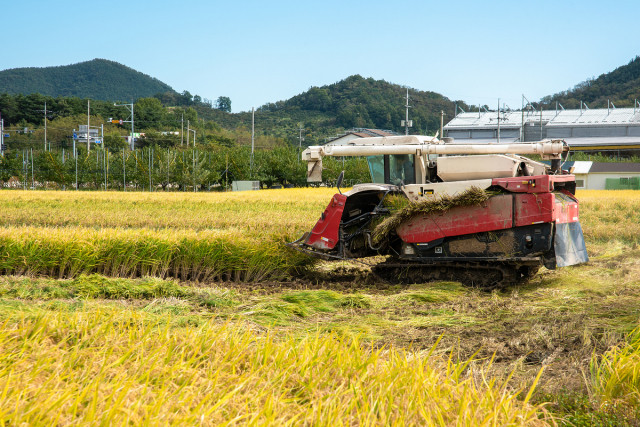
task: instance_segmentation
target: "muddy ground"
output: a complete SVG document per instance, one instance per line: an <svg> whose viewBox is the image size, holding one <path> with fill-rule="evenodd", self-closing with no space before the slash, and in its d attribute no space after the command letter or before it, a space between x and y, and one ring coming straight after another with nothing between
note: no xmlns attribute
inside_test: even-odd
<svg viewBox="0 0 640 427"><path fill-rule="evenodd" d="M439 352L451 352L459 359L476 358L476 364L486 364L494 375L514 374L514 386L528 387L540 370L544 369L538 388L538 396L564 396L574 394L589 397L591 380L589 368L592 357L624 342L626 335L640 324L640 250L633 246L595 245L589 248L591 259L589 264L550 271L543 268L530 280L517 286L488 292L446 282L406 285L391 284L372 274L369 268L359 264L337 263L324 265L314 274L289 283L253 284L229 284L242 298L253 299L311 290L331 290L341 294L355 294L363 297L369 302L346 311L318 313L305 319L295 319L279 327L284 330L320 328L324 330L353 333L372 340L372 346L386 345L410 348L417 351L429 350L440 337Z"/></svg>

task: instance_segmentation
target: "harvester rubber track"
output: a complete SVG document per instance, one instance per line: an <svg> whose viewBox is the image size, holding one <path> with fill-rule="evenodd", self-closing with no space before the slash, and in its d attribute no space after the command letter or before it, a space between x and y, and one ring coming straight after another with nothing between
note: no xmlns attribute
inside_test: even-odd
<svg viewBox="0 0 640 427"><path fill-rule="evenodd" d="M377 276L392 283L405 284L422 283L436 281L457 281L466 286L476 287L484 290L501 289L527 280L537 272L539 266L516 264L509 262L492 262L456 261L428 264L412 262L400 262L396 260L391 260L375 265L372 269Z"/></svg>

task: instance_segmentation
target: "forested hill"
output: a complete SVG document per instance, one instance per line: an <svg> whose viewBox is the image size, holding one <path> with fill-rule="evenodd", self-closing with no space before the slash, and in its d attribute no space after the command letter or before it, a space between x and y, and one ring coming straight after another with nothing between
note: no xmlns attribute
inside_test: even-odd
<svg viewBox="0 0 640 427"><path fill-rule="evenodd" d="M617 68L611 72L603 74L596 78L585 81L577 85L572 89L542 98L542 103L550 105L558 101L566 108L580 108L580 101L586 102L590 108L599 107L607 107L607 99L611 100L617 107L632 107L635 99L640 100L640 56L636 56L635 59L631 60L628 64Z"/></svg>
<svg viewBox="0 0 640 427"><path fill-rule="evenodd" d="M95 59L90 61L64 66L36 68L17 68L0 71L0 93L23 94L39 93L43 95L86 98L114 101L114 100L129 101L173 90L170 86L156 79L116 62L103 59Z"/></svg>
<svg viewBox="0 0 640 427"><path fill-rule="evenodd" d="M392 130L405 133L400 121L405 118L405 106L406 87L381 80L353 75L336 83L319 87L312 87L308 90L287 100L265 104L256 110L256 130L296 142L302 126L305 145L321 143L327 138L352 128L372 128ZM413 121L412 134L433 134L439 129L441 111L445 112L445 123L454 116L455 102L435 92L409 89L410 105L409 117ZM196 108L200 116L216 121L225 128L235 128L239 126L247 126L251 124L250 112L231 114L214 109L208 109L204 105ZM463 101L457 101L462 108L469 108ZM160 97L164 104L168 102Z"/></svg>
<svg viewBox="0 0 640 427"><path fill-rule="evenodd" d="M401 121L405 118L405 105L406 88L399 85L358 75L354 75L336 83L320 87L313 87L303 93L284 101L263 105L258 111L277 113L291 112L298 110L328 115L333 118L334 125L345 128L358 127L388 129L402 131ZM410 117L414 124L412 133L434 132L439 128L440 112L444 111L448 120L453 116L455 108L453 101L436 92L409 89L410 105ZM464 108L468 107L463 101L457 101Z"/></svg>

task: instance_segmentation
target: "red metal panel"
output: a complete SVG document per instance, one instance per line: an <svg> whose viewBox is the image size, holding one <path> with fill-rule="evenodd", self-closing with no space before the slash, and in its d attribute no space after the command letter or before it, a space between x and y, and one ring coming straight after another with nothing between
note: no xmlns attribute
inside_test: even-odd
<svg viewBox="0 0 640 427"><path fill-rule="evenodd" d="M335 194L308 237L305 243L310 246L320 249L325 250L333 249L337 244L339 236L339 227L347 196L340 194Z"/></svg>
<svg viewBox="0 0 640 427"><path fill-rule="evenodd" d="M501 187L511 192L520 193L546 193L554 190L554 183L559 182L568 182L575 181L575 175L536 175L538 176L503 178L496 178L492 180L492 185Z"/></svg>
<svg viewBox="0 0 640 427"><path fill-rule="evenodd" d="M399 226L397 232L401 239L408 243L419 243L428 242L445 237L505 229L513 227L512 214L513 207L512 200L512 195L500 195L492 197L482 206L458 207L440 214L434 214L419 216Z"/></svg>
<svg viewBox="0 0 640 427"><path fill-rule="evenodd" d="M515 193L515 211L514 226L525 226L539 223L552 222L554 217L555 201L555 197L554 193Z"/></svg>
<svg viewBox="0 0 640 427"><path fill-rule="evenodd" d="M560 196L555 198L553 217L556 223L564 223L579 222L579 208L577 199L568 193L562 192L564 197Z"/></svg>
<svg viewBox="0 0 640 427"><path fill-rule="evenodd" d="M553 222L560 223L575 222L579 221L578 208L578 201L569 193L567 192L557 193L539 193L525 194L519 193L515 195L515 211L514 226L524 226L533 224Z"/></svg>
<svg viewBox="0 0 640 427"><path fill-rule="evenodd" d="M528 176L509 178L496 178L492 180L492 184L503 188L511 192L522 193L520 192L529 193L542 193L552 191L552 185L549 179L550 175L539 175L537 176Z"/></svg>

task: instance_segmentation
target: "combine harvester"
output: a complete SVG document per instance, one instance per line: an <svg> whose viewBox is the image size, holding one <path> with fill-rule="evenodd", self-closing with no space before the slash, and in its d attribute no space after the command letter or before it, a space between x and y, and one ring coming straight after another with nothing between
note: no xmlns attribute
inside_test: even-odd
<svg viewBox="0 0 640 427"><path fill-rule="evenodd" d="M302 159L308 162L308 182L322 182L322 159L326 156L367 156L373 182L357 185L343 195L340 190L344 172L338 178L338 190L312 230L290 245L297 249L328 260L347 260L382 255L387 255L387 260L373 265L374 274L395 283L419 283L437 280L452 280L487 289L507 286L527 279L543 265L550 269L588 262L588 258L578 214L578 202L575 196L575 177L561 170L561 155L570 148L561 140L506 144L454 144L451 139L412 135L364 138L351 145L311 146L302 153ZM551 166L520 156L522 154L537 155L550 162Z"/></svg>

